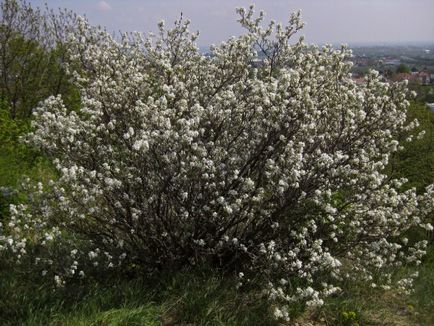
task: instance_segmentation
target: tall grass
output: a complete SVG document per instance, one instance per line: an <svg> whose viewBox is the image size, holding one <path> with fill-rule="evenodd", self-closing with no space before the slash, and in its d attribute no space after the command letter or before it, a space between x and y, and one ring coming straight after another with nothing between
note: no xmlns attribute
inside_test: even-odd
<svg viewBox="0 0 434 326"><path fill-rule="evenodd" d="M267 302L254 287L244 291L236 289L236 279L214 270L204 269L186 270L175 274L165 273L152 278L146 277L128 280L121 276L108 278L105 282L89 282L71 285L54 291L48 284L31 278L27 275L20 276L4 269L0 272L2 279L0 286L0 313L2 325L162 325L277 325L276 321L272 320Z"/></svg>

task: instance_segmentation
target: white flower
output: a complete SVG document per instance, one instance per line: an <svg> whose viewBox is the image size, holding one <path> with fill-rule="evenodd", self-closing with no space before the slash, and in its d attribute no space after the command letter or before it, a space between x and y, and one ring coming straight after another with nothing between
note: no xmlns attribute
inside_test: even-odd
<svg viewBox="0 0 434 326"><path fill-rule="evenodd" d="M136 151L142 150L146 150L145 151L149 149L149 143L145 140L138 140L134 142L133 147Z"/></svg>
<svg viewBox="0 0 434 326"><path fill-rule="evenodd" d="M62 287L64 284L65 283L60 276L56 275L55 274L54 279L55 283L57 287Z"/></svg>

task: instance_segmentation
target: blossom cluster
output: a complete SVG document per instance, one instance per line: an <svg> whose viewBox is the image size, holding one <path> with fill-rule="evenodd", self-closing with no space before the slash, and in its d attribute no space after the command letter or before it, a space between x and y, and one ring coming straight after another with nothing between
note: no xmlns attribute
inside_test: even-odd
<svg viewBox="0 0 434 326"><path fill-rule="evenodd" d="M411 242L404 237L409 228L433 229L428 219L434 208L433 186L418 195L414 189L401 190L406 180L391 180L384 172L391 154L399 150L398 135L412 130L418 123L407 121L408 93L404 83L390 84L382 82L377 72L371 70L362 86L353 82L350 73L351 52L346 46L336 49L305 44L302 38L291 44L290 39L302 26L299 13L292 14L286 26L273 22L262 28L264 14L254 17L253 8L238 10L245 34L212 47L210 55L203 55L195 44L198 34L189 32L189 22L181 19L169 31L160 22L158 35L123 34L120 40L80 19L78 30L71 38L67 71L82 95L79 111L67 109L60 97L49 97L34 111L34 130L27 138L28 143L42 149L51 159L60 176L46 185L35 185L29 205L11 206L11 220L5 225L0 243L21 261L30 249L38 255L35 263L61 287L68 278L86 277L88 269L126 268L132 264L153 272L162 268L206 263L232 266L240 276L240 287L249 273L259 273L265 278L270 299L278 302L275 317L287 318L291 303L301 301L309 305L321 305L325 296L339 292L341 283L348 280L362 280L373 284L373 272L408 263L419 263L425 252L426 242ZM384 271L384 285L389 287L390 277ZM257 57L264 58L261 65L252 64Z"/></svg>

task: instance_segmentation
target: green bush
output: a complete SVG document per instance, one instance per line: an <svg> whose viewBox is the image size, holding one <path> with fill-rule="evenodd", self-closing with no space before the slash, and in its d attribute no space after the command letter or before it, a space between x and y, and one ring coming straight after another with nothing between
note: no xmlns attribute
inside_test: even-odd
<svg viewBox="0 0 434 326"><path fill-rule="evenodd" d="M410 181L404 186L408 189L414 187L418 188L419 193L423 191L425 187L433 183L434 177L434 113L429 110L424 103L417 102L413 102L408 110L408 119L411 120L417 119L420 124L415 131L416 134L425 130L425 135L420 139L415 139L410 143L405 141L409 135L405 134L401 135L400 143L404 146L404 150L394 154L389 165L387 173L392 177L405 177Z"/></svg>

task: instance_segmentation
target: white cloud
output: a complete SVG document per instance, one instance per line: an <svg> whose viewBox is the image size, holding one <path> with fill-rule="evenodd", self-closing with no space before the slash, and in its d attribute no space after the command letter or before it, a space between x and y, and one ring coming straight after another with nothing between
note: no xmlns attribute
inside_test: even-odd
<svg viewBox="0 0 434 326"><path fill-rule="evenodd" d="M101 11L108 11L112 9L110 5L110 4L105 1L99 1L98 4L98 9Z"/></svg>

